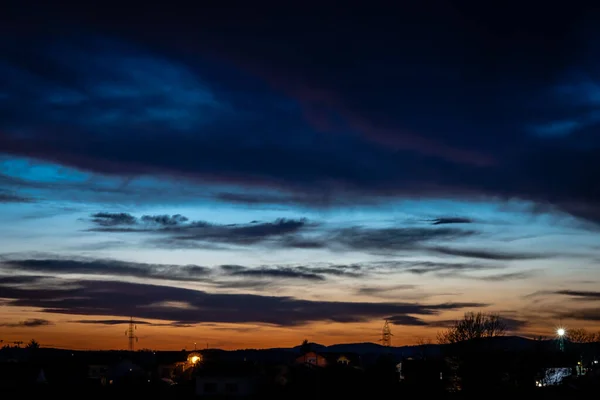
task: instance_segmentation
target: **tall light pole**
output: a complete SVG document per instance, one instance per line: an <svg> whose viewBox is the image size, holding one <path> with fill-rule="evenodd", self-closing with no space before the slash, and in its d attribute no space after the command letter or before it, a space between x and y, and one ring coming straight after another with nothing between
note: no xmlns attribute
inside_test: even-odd
<svg viewBox="0 0 600 400"><path fill-rule="evenodd" d="M566 334L566 330L565 329L561 327L556 330L557 337L558 335L559 348L561 352L564 352L564 338Z"/></svg>

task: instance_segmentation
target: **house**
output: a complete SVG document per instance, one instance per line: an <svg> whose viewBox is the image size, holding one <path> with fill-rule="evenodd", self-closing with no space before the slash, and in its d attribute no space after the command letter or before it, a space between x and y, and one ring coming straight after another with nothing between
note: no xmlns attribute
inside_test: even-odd
<svg viewBox="0 0 600 400"><path fill-rule="evenodd" d="M93 365L88 365L88 379L89 379L102 385L107 385L107 379L109 368L107 365L95 364L91 364Z"/></svg>
<svg viewBox="0 0 600 400"><path fill-rule="evenodd" d="M255 378L246 376L204 376L196 378L196 396L212 396L235 397L241 397L250 396L256 393L257 387L257 382Z"/></svg>
<svg viewBox="0 0 600 400"><path fill-rule="evenodd" d="M314 351L310 351L305 354L300 356L296 358L295 363L298 364L305 364L312 365L320 367L324 367L328 365L328 362L325 356Z"/></svg>
<svg viewBox="0 0 600 400"><path fill-rule="evenodd" d="M256 394L259 389L260 376L256 370L250 365L234 365L231 364L227 365L221 365L203 366L199 368L196 373L196 387L195 391L197 396L218 397L248 397Z"/></svg>
<svg viewBox="0 0 600 400"><path fill-rule="evenodd" d="M336 363L342 365L346 365L346 366L350 365L351 361L350 360L347 356L343 355L340 356L336 358Z"/></svg>
<svg viewBox="0 0 600 400"><path fill-rule="evenodd" d="M45 370L41 366L28 363L17 363L12 362L8 363L0 363L0 393L14 392L21 392L34 389L39 386L47 383Z"/></svg>
<svg viewBox="0 0 600 400"><path fill-rule="evenodd" d="M115 365L107 371L107 377L109 384L122 385L140 384L148 382L148 374L140 367L129 360L123 360Z"/></svg>

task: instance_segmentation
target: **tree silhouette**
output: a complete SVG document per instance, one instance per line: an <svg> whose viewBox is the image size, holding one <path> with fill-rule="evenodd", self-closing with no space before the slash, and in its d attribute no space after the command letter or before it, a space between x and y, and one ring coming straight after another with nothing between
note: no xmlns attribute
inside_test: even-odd
<svg viewBox="0 0 600 400"><path fill-rule="evenodd" d="M306 354L310 352L312 347L310 343L309 343L307 339L306 340L305 338L300 347L300 350L302 354Z"/></svg>
<svg viewBox="0 0 600 400"><path fill-rule="evenodd" d="M507 328L505 324L498 314L490 314L479 312L477 313L467 312L462 320L455 321L451 326L442 332L438 332L437 339L440 344L445 344L456 343L471 340L491 337L504 336Z"/></svg>
<svg viewBox="0 0 600 400"><path fill-rule="evenodd" d="M581 343L591 343L595 342L600 341L600 334L596 334L589 332L585 329L581 328L582 329L574 329L568 330L567 335L568 340L572 342Z"/></svg>
<svg viewBox="0 0 600 400"><path fill-rule="evenodd" d="M311 346L310 342L306 339L305 338L300 346L300 351L301 353L304 357L304 362L306 365L307 359L307 355L311 350Z"/></svg>
<svg viewBox="0 0 600 400"><path fill-rule="evenodd" d="M507 365L503 355L494 350L490 342L481 339L503 336L506 331L506 325L497 314L467 312L462 320L456 321L444 331L438 333L438 343L443 344L449 344L442 350L445 354L448 367L450 371L449 377L455 390L459 389L476 393L488 387L500 385L505 374ZM495 360L491 364L489 360Z"/></svg>
<svg viewBox="0 0 600 400"><path fill-rule="evenodd" d="M34 339L31 339L29 343L27 344L26 348L29 349L35 350L40 348L40 344Z"/></svg>

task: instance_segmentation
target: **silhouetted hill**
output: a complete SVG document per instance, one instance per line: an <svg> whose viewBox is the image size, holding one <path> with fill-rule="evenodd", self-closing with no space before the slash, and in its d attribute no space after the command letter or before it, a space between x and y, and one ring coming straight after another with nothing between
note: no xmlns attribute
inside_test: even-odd
<svg viewBox="0 0 600 400"><path fill-rule="evenodd" d="M140 351L132 354L125 351L83 351L42 348L35 353L35 357L39 359L49 358L54 359L61 359L85 363L108 364L117 360L128 358L141 364L161 363L169 363L185 360L189 351ZM351 353L361 356L363 360L371 360L383 355L388 355L396 359L421 356L436 357L441 355L446 346L459 346L461 345L442 345L434 344L393 347L385 347L377 343L365 342L363 343L346 343L327 346L316 343L311 343L311 349L318 352ZM300 345L291 348L245 349L228 351L216 349L204 350L198 350L208 359L215 359L237 361L247 361L273 363L283 363L293 361L300 353ZM557 343L554 339L541 341L515 336L507 336L486 339L482 340L488 350L517 351L552 350L557 348ZM0 350L0 361L9 361L13 359L25 359L33 356L25 349L10 348ZM565 342L565 348L577 350L593 345Z"/></svg>

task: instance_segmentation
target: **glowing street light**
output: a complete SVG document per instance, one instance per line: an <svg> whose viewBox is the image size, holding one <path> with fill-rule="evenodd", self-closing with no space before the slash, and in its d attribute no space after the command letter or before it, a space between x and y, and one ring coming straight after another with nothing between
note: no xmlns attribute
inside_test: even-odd
<svg viewBox="0 0 600 400"><path fill-rule="evenodd" d="M562 327L558 327L560 328L557 328L556 333L558 337L558 342L560 351L564 351L564 341L566 333L566 329Z"/></svg>

